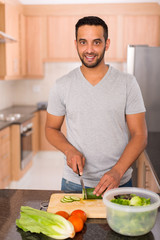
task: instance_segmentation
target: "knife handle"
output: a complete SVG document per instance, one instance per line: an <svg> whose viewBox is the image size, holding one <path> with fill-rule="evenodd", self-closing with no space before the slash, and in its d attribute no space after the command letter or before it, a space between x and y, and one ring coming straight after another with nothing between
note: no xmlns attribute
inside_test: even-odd
<svg viewBox="0 0 160 240"><path fill-rule="evenodd" d="M78 164L77 167L78 175L81 176L80 174Z"/></svg>

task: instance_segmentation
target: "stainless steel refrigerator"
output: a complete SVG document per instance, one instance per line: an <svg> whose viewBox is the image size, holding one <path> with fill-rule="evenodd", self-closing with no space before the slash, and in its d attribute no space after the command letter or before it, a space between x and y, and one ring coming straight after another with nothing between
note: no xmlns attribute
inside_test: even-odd
<svg viewBox="0 0 160 240"><path fill-rule="evenodd" d="M127 72L133 74L136 78L138 82L141 89L146 109L146 118L148 130L150 132L160 132L160 47L151 47L144 45L130 45L128 46L127 55Z"/></svg>
<svg viewBox="0 0 160 240"><path fill-rule="evenodd" d="M140 86L144 101L146 109L146 119L148 131L148 144L146 148L147 153L150 159L152 165L157 171L157 176L160 175L160 163L159 159L160 155L160 47L151 47L144 45L129 45L127 51L127 72L133 74L136 78ZM137 186L137 174L136 163L134 163L132 167L133 167L133 186Z"/></svg>

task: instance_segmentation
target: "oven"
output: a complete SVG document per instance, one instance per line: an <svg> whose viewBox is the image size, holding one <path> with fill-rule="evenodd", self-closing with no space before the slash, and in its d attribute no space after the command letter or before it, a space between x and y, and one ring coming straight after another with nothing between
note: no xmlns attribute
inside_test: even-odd
<svg viewBox="0 0 160 240"><path fill-rule="evenodd" d="M20 125L20 129L21 135L20 134L21 146L21 150L20 148L21 154L21 169L25 168L25 167L28 163L28 162L32 160L33 154L32 140L33 134L33 124L31 120L29 120L25 122Z"/></svg>

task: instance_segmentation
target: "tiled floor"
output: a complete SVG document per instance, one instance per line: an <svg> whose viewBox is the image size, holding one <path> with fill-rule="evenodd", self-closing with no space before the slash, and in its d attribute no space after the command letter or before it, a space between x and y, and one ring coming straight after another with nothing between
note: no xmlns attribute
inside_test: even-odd
<svg viewBox="0 0 160 240"><path fill-rule="evenodd" d="M15 181L10 184L9 188L20 189L32 189L53 190L60 190L62 174L63 170L64 157L62 153L57 151L42 151L37 153L33 160L33 164L29 171L25 174L23 178L16 182Z"/></svg>

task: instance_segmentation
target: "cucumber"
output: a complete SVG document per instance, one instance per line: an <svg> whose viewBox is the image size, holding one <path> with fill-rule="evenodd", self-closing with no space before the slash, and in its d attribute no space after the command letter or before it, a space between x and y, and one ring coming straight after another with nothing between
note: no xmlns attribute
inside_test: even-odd
<svg viewBox="0 0 160 240"><path fill-rule="evenodd" d="M85 199L87 200L87 199L90 199L94 199L92 200L97 199L102 199L102 198L101 194L100 196L95 196L97 195L93 194L94 188L87 188L85 189L87 194L87 198L85 198L85 193L83 188L82 193L82 198Z"/></svg>

